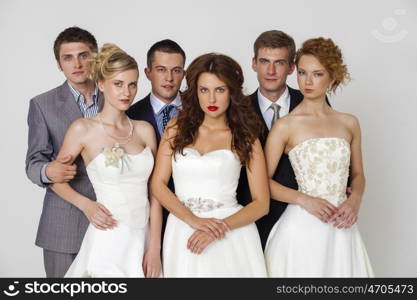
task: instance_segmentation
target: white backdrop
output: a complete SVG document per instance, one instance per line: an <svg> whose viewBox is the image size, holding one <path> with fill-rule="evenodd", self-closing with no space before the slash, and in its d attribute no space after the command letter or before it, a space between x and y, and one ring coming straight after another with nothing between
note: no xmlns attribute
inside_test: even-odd
<svg viewBox="0 0 417 300"><path fill-rule="evenodd" d="M245 91L251 94L257 87L256 74L250 69L253 42L261 32L273 29L283 30L294 37L298 47L305 39L319 36L330 37L341 47L353 79L350 83L330 100L337 110L354 114L360 119L363 135L363 149L367 186L360 215L359 226L377 276L396 277L417 277L417 216L416 185L417 123L415 115L417 107L417 37L417 1L354 1L260 0L254 1L234 0L188 1L184 0L168 1L87 1L83 0L61 1L41 1L1 0L0 5L0 46L1 69L0 74L2 147L0 151L1 169L0 268L0 277L26 277L44 276L42 252L34 243L44 191L30 182L25 176L24 165L27 142L27 116L29 99L62 83L64 78L57 68L52 49L54 38L66 27L76 25L91 31L101 45L106 42L114 42L137 59L141 69L145 68L146 52L155 41L167 38L177 41L187 53L187 65L198 55L208 52L220 52L231 56L241 63L246 75ZM142 71L137 100L149 93L150 86ZM297 87L294 74L289 79L290 86Z"/></svg>

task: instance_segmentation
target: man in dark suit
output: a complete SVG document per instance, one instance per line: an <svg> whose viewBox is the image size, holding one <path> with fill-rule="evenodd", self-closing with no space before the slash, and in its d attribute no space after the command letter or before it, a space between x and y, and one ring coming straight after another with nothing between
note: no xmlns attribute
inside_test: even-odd
<svg viewBox="0 0 417 300"><path fill-rule="evenodd" d="M126 114L131 118L135 120L144 120L152 124L155 130L158 144L160 140L166 125L169 120L177 115L181 102L179 90L185 74L184 68L185 60L185 54L181 47L174 41L167 39L156 43L147 51L147 66L144 71L148 79L151 83L152 89L151 93L130 107Z"/></svg>
<svg viewBox="0 0 417 300"><path fill-rule="evenodd" d="M186 56L182 48L176 42L166 39L153 44L147 53L147 66L144 71L152 87L151 93L130 107L126 114L131 118L135 120L143 120L149 122L154 128L158 142L159 143L164 130L169 120L177 115L181 104L181 96L179 91L185 74L184 68ZM163 219L162 234L163 234L168 213L164 208L163 213ZM172 177L168 185L173 192L174 188Z"/></svg>
<svg viewBox="0 0 417 300"><path fill-rule="evenodd" d="M103 103L102 97L94 83L88 76L88 62L93 52L97 52L97 42L93 35L87 31L77 27L69 27L59 34L54 43L54 52L59 68L67 79L63 84L49 91L35 97L31 100L28 116L29 133L28 138L28 149L26 159L26 172L29 179L34 183L46 189L43 206L35 244L43 248L45 270L47 277L63 277L77 254L89 223L88 219L82 211L60 197L48 187L52 184L68 182L75 190L91 199L95 199L95 193L89 180L81 157L77 158L73 165L67 164L73 158L69 157L59 161L55 160L60 150L66 132L70 124L78 118L93 116L99 112Z"/></svg>
<svg viewBox="0 0 417 300"><path fill-rule="evenodd" d="M259 138L264 147L267 136L273 124L277 119L286 115L292 110L302 101L303 97L299 90L293 89L286 84L287 76L294 72L295 43L292 37L281 31L273 30L262 33L256 40L254 44L254 56L252 62L252 68L257 73L257 77L259 84L259 88L250 96L252 101L253 108L258 114L264 126L263 132ZM287 203L281 202L277 199L271 199L269 214L263 217L256 222L260 235L263 248L264 248L269 234L273 226L286 208ZM275 172L273 179L286 186L294 189L298 188L294 173L287 155L283 154ZM242 168L237 194L238 200L240 204L245 205L251 201L251 197L246 174L246 168Z"/></svg>

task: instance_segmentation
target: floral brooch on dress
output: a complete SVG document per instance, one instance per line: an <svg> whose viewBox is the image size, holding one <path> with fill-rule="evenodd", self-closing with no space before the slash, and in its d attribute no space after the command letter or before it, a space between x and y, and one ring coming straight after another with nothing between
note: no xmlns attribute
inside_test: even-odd
<svg viewBox="0 0 417 300"><path fill-rule="evenodd" d="M122 161L122 165L126 155L125 154L124 150L122 149L118 143L116 143L114 147L108 148L103 148L102 151L105 157L105 165L106 167L111 166L118 168L120 167L120 161Z"/></svg>

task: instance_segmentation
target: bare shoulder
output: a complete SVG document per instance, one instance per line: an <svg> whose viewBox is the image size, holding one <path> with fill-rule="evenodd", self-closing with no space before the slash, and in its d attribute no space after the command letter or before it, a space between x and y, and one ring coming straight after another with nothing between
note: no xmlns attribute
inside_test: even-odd
<svg viewBox="0 0 417 300"><path fill-rule="evenodd" d="M71 132L72 134L76 134L81 136L86 134L91 128L93 125L91 120L87 118L82 118L75 120L70 126L67 132Z"/></svg>
<svg viewBox="0 0 417 300"><path fill-rule="evenodd" d="M359 128L359 121L357 117L351 114L347 113L337 112L335 111L336 116L340 121L344 123L344 125L350 129L354 130L358 128Z"/></svg>
<svg viewBox="0 0 417 300"><path fill-rule="evenodd" d="M135 128L141 132L146 131L144 132L154 131L154 129L152 125L149 122L140 120L131 120L132 124L136 127Z"/></svg>
<svg viewBox="0 0 417 300"><path fill-rule="evenodd" d="M274 135L279 134L281 135L284 134L288 133L291 127L291 125L297 118L297 116L289 114L285 116L281 118L280 118L276 121L271 129L270 134Z"/></svg>
<svg viewBox="0 0 417 300"><path fill-rule="evenodd" d="M146 141L147 144L149 141L149 139L156 139L155 134L154 128L153 127L149 122L140 120L141 121L133 120L132 119L132 124L134 124L134 126L136 134Z"/></svg>

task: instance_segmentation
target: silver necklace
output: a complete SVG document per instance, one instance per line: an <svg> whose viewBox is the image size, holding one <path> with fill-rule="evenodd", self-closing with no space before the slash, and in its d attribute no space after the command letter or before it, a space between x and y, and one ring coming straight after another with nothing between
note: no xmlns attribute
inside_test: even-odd
<svg viewBox="0 0 417 300"><path fill-rule="evenodd" d="M130 119L131 118L127 118L130 126L129 132L127 136L122 137L110 134L106 129L102 120L98 114L97 117L99 121L102 128L106 134L114 140L116 141L114 147L112 148L120 148L121 145L125 145L129 143L133 135L133 125ZM120 142L117 140L125 140L124 142Z"/></svg>

